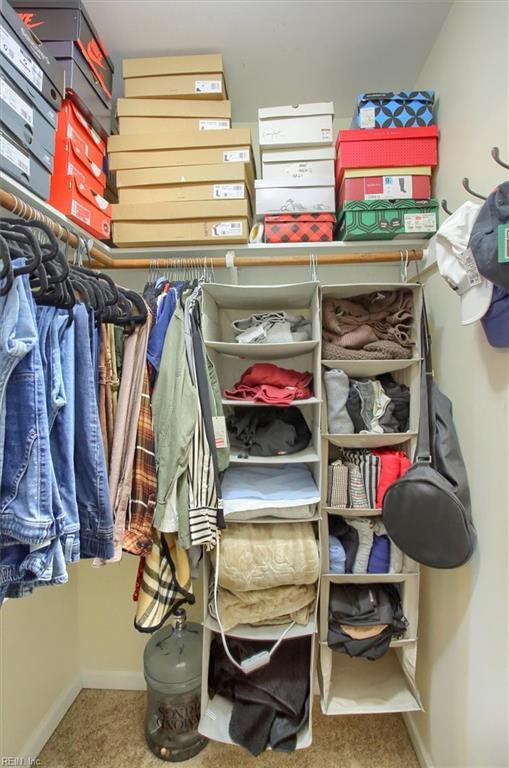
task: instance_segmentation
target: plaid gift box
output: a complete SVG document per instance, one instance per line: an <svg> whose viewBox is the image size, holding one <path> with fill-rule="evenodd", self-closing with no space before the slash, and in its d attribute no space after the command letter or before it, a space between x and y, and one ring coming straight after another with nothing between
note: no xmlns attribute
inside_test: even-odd
<svg viewBox="0 0 509 768"><path fill-rule="evenodd" d="M283 243L332 241L335 216L330 213L305 213L301 214L269 215L265 216L264 237L266 243Z"/></svg>

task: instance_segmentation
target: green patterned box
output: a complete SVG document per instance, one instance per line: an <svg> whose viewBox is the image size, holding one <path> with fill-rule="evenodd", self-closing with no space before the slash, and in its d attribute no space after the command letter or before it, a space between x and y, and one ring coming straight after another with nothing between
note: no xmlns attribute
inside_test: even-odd
<svg viewBox="0 0 509 768"><path fill-rule="evenodd" d="M338 213L338 219L337 240L389 240L397 237L428 238L437 231L438 215L438 201L434 199L426 200L397 199L393 200L356 200L346 201Z"/></svg>

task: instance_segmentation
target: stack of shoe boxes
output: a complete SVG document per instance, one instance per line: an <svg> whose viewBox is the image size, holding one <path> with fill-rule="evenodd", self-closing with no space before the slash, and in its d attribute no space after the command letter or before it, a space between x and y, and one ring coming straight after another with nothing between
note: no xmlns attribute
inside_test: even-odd
<svg viewBox="0 0 509 768"><path fill-rule="evenodd" d="M438 128L433 123L434 91L414 91L410 92L364 93L359 95L351 129L339 131L337 142L336 184L338 212L338 240L365 240L392 239L396 237L429 238L436 231L438 223L438 203L431 196L431 174L438 161Z"/></svg>
<svg viewBox="0 0 509 768"><path fill-rule="evenodd" d="M91 22L83 6L82 0L14 0L13 4L20 18L44 43L45 48L53 55L65 73L65 98L58 116L53 174L50 189L49 202L74 222L98 239L107 240L110 236L111 207L105 198L115 199L115 192L111 187L112 181L109 177L110 189L106 191L108 180L106 160L106 141L111 129L113 65L108 56L105 44Z"/></svg>
<svg viewBox="0 0 509 768"><path fill-rule="evenodd" d="M247 242L251 223L255 176L250 131L245 128L230 128L231 109L228 101L221 54L191 56L173 56L123 60L124 97L118 100L119 135L109 137L108 148L110 167L117 172L119 204L113 206L113 242L120 246L191 245Z"/></svg>
<svg viewBox="0 0 509 768"><path fill-rule="evenodd" d="M332 102L258 109L259 137L262 165L262 179L256 181L256 215L264 220L265 242L307 242L332 240L335 216L334 177L335 148L333 142L333 128L334 108Z"/></svg>
<svg viewBox="0 0 509 768"><path fill-rule="evenodd" d="M7 2L2 2L0 8L0 170L45 200L49 198L50 182L54 162L57 115L64 92L64 74L60 66L34 37Z"/></svg>

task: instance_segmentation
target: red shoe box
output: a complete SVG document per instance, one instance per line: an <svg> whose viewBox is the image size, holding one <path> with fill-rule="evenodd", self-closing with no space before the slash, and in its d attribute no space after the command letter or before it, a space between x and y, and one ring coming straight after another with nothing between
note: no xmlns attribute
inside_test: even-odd
<svg viewBox="0 0 509 768"><path fill-rule="evenodd" d="M406 175L403 167L399 176L376 176L353 178L345 178L340 187L338 199L339 207L342 207L345 201L354 200L395 199L405 198L416 199L431 199L431 177L427 175Z"/></svg>
<svg viewBox="0 0 509 768"><path fill-rule="evenodd" d="M106 182L106 176L103 170L89 160L87 156L83 155L81 145L76 146L70 139L58 143L56 154L54 160L54 166L51 186L57 188L60 184L67 185L70 176L74 176L78 185L88 187L91 191L101 195L104 193Z"/></svg>
<svg viewBox="0 0 509 768"><path fill-rule="evenodd" d="M336 180L339 186L342 180L344 169L349 168L417 166L428 166L435 167L438 163L438 139L439 133L436 125L423 127L372 129L368 131L363 129L345 130L339 131L336 144L337 155L336 166Z"/></svg>
<svg viewBox="0 0 509 768"><path fill-rule="evenodd" d="M64 176L65 182L61 180L55 185L52 181L49 203L96 238L102 240L110 239L111 205L99 194L90 190L87 186L78 183L74 176Z"/></svg>
<svg viewBox="0 0 509 768"><path fill-rule="evenodd" d="M76 107L71 101L66 100L62 102L62 108L59 113L58 117L56 139L56 152L59 152L59 146L69 140L77 152L102 169L103 167L106 150L105 143L89 124Z"/></svg>
<svg viewBox="0 0 509 768"><path fill-rule="evenodd" d="M335 216L331 213L304 213L299 214L269 215L265 216L264 237L265 243L284 243L332 241Z"/></svg>

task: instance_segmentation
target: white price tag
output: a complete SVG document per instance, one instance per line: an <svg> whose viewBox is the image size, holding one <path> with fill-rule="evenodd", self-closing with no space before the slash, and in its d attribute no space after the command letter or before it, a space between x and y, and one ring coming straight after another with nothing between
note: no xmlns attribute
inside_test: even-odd
<svg viewBox="0 0 509 768"><path fill-rule="evenodd" d="M467 250L457 256L458 260L465 270L466 271L470 287L481 284L483 280L479 272L473 255L471 249L468 248Z"/></svg>
<svg viewBox="0 0 509 768"><path fill-rule="evenodd" d="M329 128L322 128L321 131L321 136L322 140L327 141L333 140L332 139L332 130Z"/></svg>
<svg viewBox="0 0 509 768"><path fill-rule="evenodd" d="M80 204L75 200L72 200L71 209L72 214L77 218L89 225L90 223L90 211L84 206Z"/></svg>
<svg viewBox="0 0 509 768"><path fill-rule="evenodd" d="M212 418L216 448L221 448L226 447L227 443L227 432L226 421L224 416L217 416Z"/></svg>
<svg viewBox="0 0 509 768"><path fill-rule="evenodd" d="M370 192L365 194L364 200L387 199L393 199L412 198L412 176L384 176L382 182L382 191L378 192Z"/></svg>
<svg viewBox="0 0 509 768"><path fill-rule="evenodd" d="M212 234L214 237L237 236L241 236L243 229L243 225L241 221L228 221L226 222L222 222L215 224L212 228Z"/></svg>
<svg viewBox="0 0 509 768"><path fill-rule="evenodd" d="M1 79L0 82L0 98L27 123L33 128L33 110L8 84L5 80Z"/></svg>
<svg viewBox="0 0 509 768"><path fill-rule="evenodd" d="M213 188L213 195L214 199L244 199L244 184L215 184Z"/></svg>
<svg viewBox="0 0 509 768"><path fill-rule="evenodd" d="M19 150L4 136L0 136L0 154L4 156L7 160L17 167L23 173L30 177L30 160L29 156Z"/></svg>
<svg viewBox="0 0 509 768"><path fill-rule="evenodd" d="M222 85L221 80L195 80L195 93L222 93Z"/></svg>
<svg viewBox="0 0 509 768"><path fill-rule="evenodd" d="M406 214L404 216L404 229L405 233L434 233L436 230L436 214L433 212L424 213Z"/></svg>
<svg viewBox="0 0 509 768"><path fill-rule="evenodd" d="M249 162L249 149L243 149L241 150L228 150L223 152L223 158L224 162Z"/></svg>
<svg viewBox="0 0 509 768"><path fill-rule="evenodd" d="M20 71L41 91L43 83L43 70L28 56L24 50L8 32L4 28L0 28L0 47L2 52L16 67Z"/></svg>
<svg viewBox="0 0 509 768"><path fill-rule="evenodd" d="M199 130L220 130L229 129L229 120L226 119L222 120L212 120L204 119L199 121Z"/></svg>
<svg viewBox="0 0 509 768"><path fill-rule="evenodd" d="M364 107L359 110L360 120L360 128L374 128L376 124L375 121L375 107Z"/></svg>

